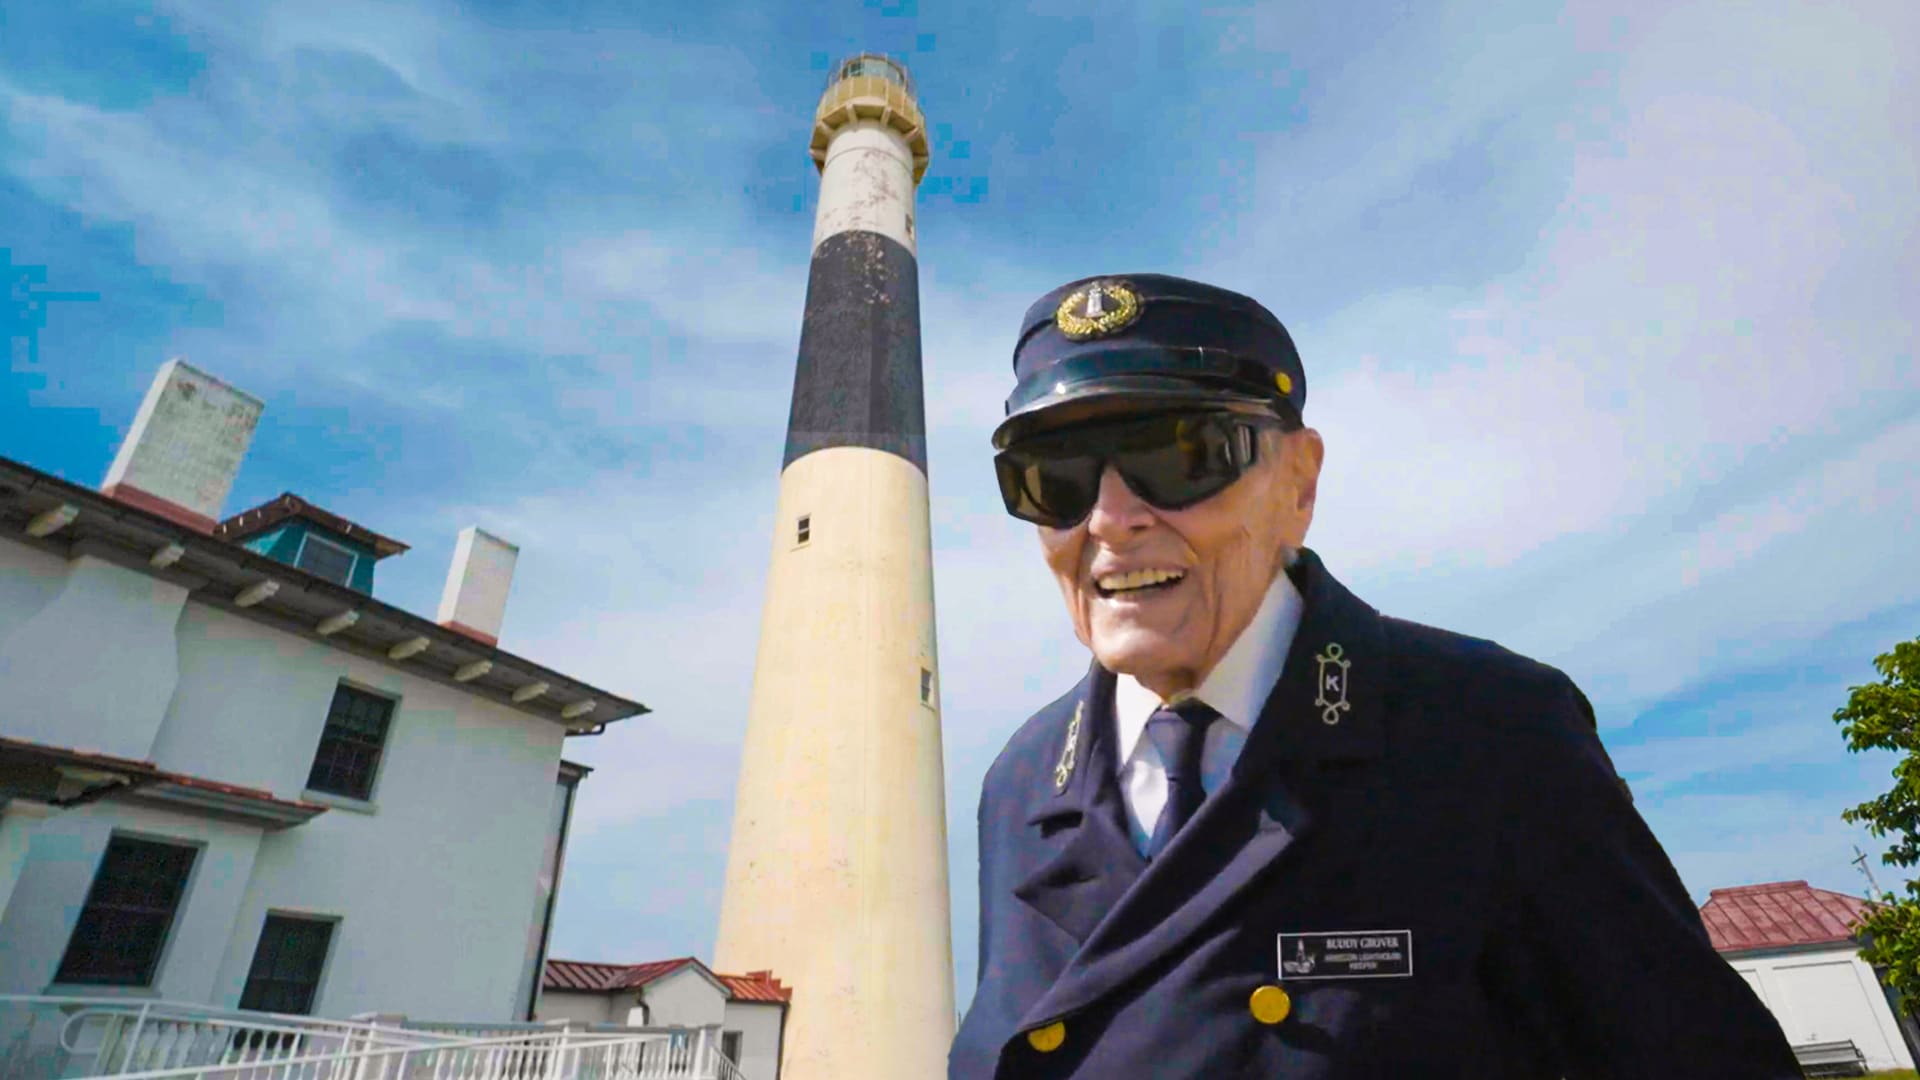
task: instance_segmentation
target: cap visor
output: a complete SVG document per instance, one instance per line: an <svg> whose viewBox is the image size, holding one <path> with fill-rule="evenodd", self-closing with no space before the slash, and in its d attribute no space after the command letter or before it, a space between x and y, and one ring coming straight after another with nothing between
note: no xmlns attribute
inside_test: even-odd
<svg viewBox="0 0 1920 1080"><path fill-rule="evenodd" d="M1201 408L1272 412L1271 400L1249 394L1231 393L1177 379L1143 378L1126 380L1103 380L1049 395L1008 416L993 432L992 445L999 450L1020 439L1042 432L1104 418L1182 409Z"/></svg>

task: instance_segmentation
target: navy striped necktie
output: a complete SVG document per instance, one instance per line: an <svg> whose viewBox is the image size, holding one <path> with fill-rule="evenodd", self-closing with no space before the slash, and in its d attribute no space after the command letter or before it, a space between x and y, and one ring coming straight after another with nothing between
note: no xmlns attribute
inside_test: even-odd
<svg viewBox="0 0 1920 1080"><path fill-rule="evenodd" d="M1156 823L1146 853L1148 860L1157 857L1198 809L1205 797L1201 779L1201 761L1206 731L1221 714L1195 698L1188 698L1179 703L1156 709L1147 722L1146 733L1159 752L1166 770L1167 798Z"/></svg>

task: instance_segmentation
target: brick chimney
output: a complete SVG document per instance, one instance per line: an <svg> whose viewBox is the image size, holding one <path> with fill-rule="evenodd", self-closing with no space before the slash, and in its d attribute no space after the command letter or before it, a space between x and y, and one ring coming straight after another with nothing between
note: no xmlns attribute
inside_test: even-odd
<svg viewBox="0 0 1920 1080"><path fill-rule="evenodd" d="M437 617L438 624L492 646L496 645L518 555L518 547L470 525L461 532L445 586Z"/></svg>
<svg viewBox="0 0 1920 1080"><path fill-rule="evenodd" d="M175 358L161 365L111 466L101 489L105 495L211 535L257 426L263 402Z"/></svg>

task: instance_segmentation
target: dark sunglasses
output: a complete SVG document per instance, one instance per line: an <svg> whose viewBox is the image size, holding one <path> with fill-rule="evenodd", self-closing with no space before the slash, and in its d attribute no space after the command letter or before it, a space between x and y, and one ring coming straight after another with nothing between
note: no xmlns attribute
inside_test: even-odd
<svg viewBox="0 0 1920 1080"><path fill-rule="evenodd" d="M1213 411L1157 414L1142 419L1073 428L1023 439L995 456L995 467L1007 511L1017 518L1053 528L1069 528L1087 517L1096 501L1103 469L1110 464L1134 494L1158 509L1176 510L1195 505L1231 485L1256 461L1259 428L1290 427L1281 418Z"/></svg>

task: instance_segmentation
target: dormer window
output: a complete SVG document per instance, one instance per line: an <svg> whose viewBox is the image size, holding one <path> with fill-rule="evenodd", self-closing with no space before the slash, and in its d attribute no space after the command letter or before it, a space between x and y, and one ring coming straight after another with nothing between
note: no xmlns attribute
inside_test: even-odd
<svg viewBox="0 0 1920 1080"><path fill-rule="evenodd" d="M408 546L313 505L289 492L219 523L213 535L277 562L296 567L322 579L364 593L372 593L375 565L381 560L406 552Z"/></svg>
<svg viewBox="0 0 1920 1080"><path fill-rule="evenodd" d="M304 536L302 545L295 561L297 567L324 579L343 586L350 583L357 558L356 554L347 548L309 532Z"/></svg>

